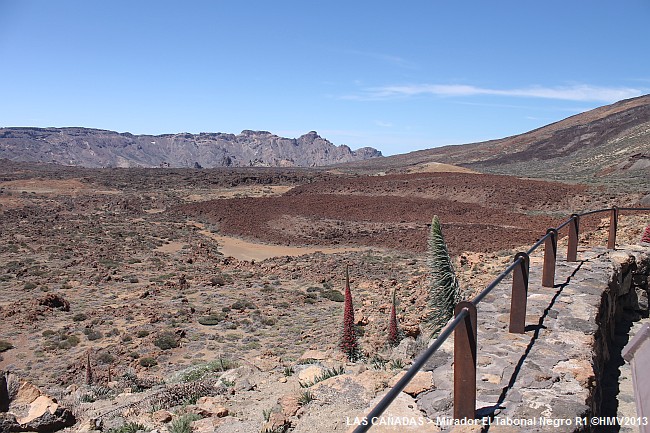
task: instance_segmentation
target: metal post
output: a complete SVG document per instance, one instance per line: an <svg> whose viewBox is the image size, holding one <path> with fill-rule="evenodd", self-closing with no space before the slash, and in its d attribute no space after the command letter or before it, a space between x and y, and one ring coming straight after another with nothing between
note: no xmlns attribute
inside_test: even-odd
<svg viewBox="0 0 650 433"><path fill-rule="evenodd" d="M577 248L578 244L579 224L580 217L576 213L571 215L572 220L569 224L568 249L567 250L567 262L577 262Z"/></svg>
<svg viewBox="0 0 650 433"><path fill-rule="evenodd" d="M460 301L455 308L455 313L456 317L463 309L467 309L469 314L465 317L464 321L457 326L454 331L454 419L475 419L476 413L476 375L477 353L477 311L476 307L473 303L466 301Z"/></svg>
<svg viewBox="0 0 650 433"><path fill-rule="evenodd" d="M554 287L554 280L556 263L557 249L557 240L558 234L557 230L553 228L549 228L547 231L548 236L545 241L542 283L542 287Z"/></svg>
<svg viewBox="0 0 650 433"><path fill-rule="evenodd" d="M615 249L616 243L617 226L618 216L618 209L615 205L611 210L610 215L610 222L608 240L607 249Z"/></svg>
<svg viewBox="0 0 650 433"><path fill-rule="evenodd" d="M520 264L514 268L513 273L511 304L510 317L509 332L523 334L525 330L526 311L529 270L529 255L523 252L520 252L515 255L514 260L520 259Z"/></svg>

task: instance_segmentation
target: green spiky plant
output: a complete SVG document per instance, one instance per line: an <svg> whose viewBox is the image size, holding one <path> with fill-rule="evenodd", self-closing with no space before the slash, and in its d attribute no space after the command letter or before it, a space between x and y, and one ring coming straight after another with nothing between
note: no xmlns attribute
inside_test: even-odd
<svg viewBox="0 0 650 433"><path fill-rule="evenodd" d="M428 263L431 274L428 301L429 312L425 319L425 329L433 339L453 315L455 306L460 300L460 288L443 235L439 217L435 215L432 220L431 229L428 244Z"/></svg>
<svg viewBox="0 0 650 433"><path fill-rule="evenodd" d="M346 277L344 307L344 322L342 338L340 344L340 348L350 361L357 361L360 357L360 351L357 339L355 326L354 311L349 283L349 273L348 266L346 266Z"/></svg>

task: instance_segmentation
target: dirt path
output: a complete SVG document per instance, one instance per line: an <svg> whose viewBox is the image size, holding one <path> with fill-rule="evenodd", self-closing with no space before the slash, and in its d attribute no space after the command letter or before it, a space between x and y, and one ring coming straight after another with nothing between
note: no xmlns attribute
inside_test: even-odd
<svg viewBox="0 0 650 433"><path fill-rule="evenodd" d="M203 224L196 222L190 223L201 229L199 233L212 239L217 241L220 246L219 250L226 256L232 256L239 260L251 261L252 260L259 261L274 257L289 256L300 256L320 252L326 254L368 250L368 248L355 247L341 248L309 247L298 247L275 245L249 242L238 238L227 236L218 235L206 230Z"/></svg>

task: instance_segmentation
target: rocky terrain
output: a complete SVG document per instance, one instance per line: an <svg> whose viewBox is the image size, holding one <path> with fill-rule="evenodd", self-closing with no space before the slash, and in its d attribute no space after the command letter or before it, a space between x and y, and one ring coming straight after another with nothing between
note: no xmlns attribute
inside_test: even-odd
<svg viewBox="0 0 650 433"><path fill-rule="evenodd" d="M136 431L138 426L176 433L174 424L191 423L195 432L321 431L324 425L341 432L347 429L342 413L357 413L390 384L421 346L415 343L395 348L386 344L391 291L397 289L399 328L415 342L427 292L428 274L424 249L428 221L435 212L442 217L461 283L467 295L479 290L512 259L512 254L572 211L610 204L635 204L639 195L609 197L591 187L515 179L506 176L430 173L365 178L321 170L264 168L180 169L90 169L3 161L0 165L0 370L8 371L9 415L0 416L0 425L40 429L66 428L70 431ZM337 349L342 319L343 273L349 264L364 361L348 364ZM260 250L277 248L260 241L307 246L301 253L251 261L222 254L233 234L247 237ZM622 217L620 242L636 242L647 223L643 215ZM604 244L607 224L595 217L584 221L583 243ZM406 399L395 406L414 416L421 413ZM318 253L325 245L342 247L337 254Z"/></svg>
<svg viewBox="0 0 650 433"><path fill-rule="evenodd" d="M526 243L532 243L549 227L558 223L554 215L566 216L569 209L576 209L605 204L603 200L593 196L593 192L586 187L519 179L502 176L453 173L422 173L406 175L391 175L375 177L336 178L299 186L278 197L221 199L178 206L173 209L188 217L201 219L215 225L221 233L242 237L249 237L283 245L349 245L396 249L417 252L425 251L429 224L433 215L438 214L444 222L446 239L452 252L459 253L465 250L483 252L507 249Z"/></svg>
<svg viewBox="0 0 650 433"><path fill-rule="evenodd" d="M376 172L400 172L436 162L457 165L481 172L605 185L612 190L630 190L650 192L650 94L595 109L520 135L485 142L435 148L349 165L349 169Z"/></svg>
<svg viewBox="0 0 650 433"><path fill-rule="evenodd" d="M25 128L0 128L0 157L15 161L43 162L74 166L93 167L176 167L206 168L219 167L313 167L380 157L382 153L372 148L364 148L353 151L346 145L336 146L313 131L293 139L280 137L265 131L254 131L246 130L237 135L224 133L207 133L193 134L185 133L158 135L139 135L87 128Z"/></svg>
<svg viewBox="0 0 650 433"><path fill-rule="evenodd" d="M400 376L426 344L420 324L426 313L429 277L425 245L432 216L439 215L463 293L468 298L486 286L513 258L573 212L606 207L648 205L646 116L647 98L637 98L577 116L523 136L440 151L369 160L361 165L303 168L289 165L314 164L324 156L345 159L350 149L329 147L314 132L293 141L248 130L237 136L214 135L143 137L77 128L59 130L7 129L0 131L0 143L12 143L36 161L58 155L66 165L0 160L0 432L27 431L190 433L351 431L355 423ZM531 334L501 337L509 291L496 291L481 306L487 317L483 327L480 388L490 405L496 399L511 405L507 413L532 415L558 407L583 411L591 364L581 347L594 338L579 334L572 352L555 349L562 339L553 327L564 324L585 325L576 318L589 310L571 287L556 293L532 288L530 319L539 312L543 324ZM390 408L392 415L408 419L449 413L450 347L445 347ZM343 318L343 292L346 266L349 270L362 358L349 363L338 348ZM588 262L560 266L562 278L581 282L580 297L590 289L596 275L605 280L610 264L595 262L602 254ZM637 244L648 221L648 214L625 212L619 220L618 244ZM581 219L581 245L602 247L606 243L608 220L598 214ZM208 154L209 142L222 140L260 148L242 159ZM396 292L400 345L387 344L392 292ZM524 372L517 383L509 383L513 367L504 354L545 368ZM115 166L141 165L134 168L88 168L71 166L98 155ZM374 427L372 431L441 431L438 425ZM288 146L307 159L281 160L269 155ZM647 289L647 279L620 277L634 282L634 291ZM229 165L212 169L161 167L173 163L184 167ZM558 175L570 183L549 181L555 163ZM168 160L155 156L153 147L165 149ZM537 341L540 334L556 336L557 341ZM588 307L594 309L600 295L594 292ZM559 248L566 249L566 230L562 231ZM50 157L43 157L42 145L50 149ZM530 262L540 265L539 250ZM285 165L289 167L253 167L249 165ZM87 138L99 134L103 139L96 142ZM480 174L489 171L520 175ZM533 153L533 145L547 153ZM531 343L542 351L530 352Z"/></svg>

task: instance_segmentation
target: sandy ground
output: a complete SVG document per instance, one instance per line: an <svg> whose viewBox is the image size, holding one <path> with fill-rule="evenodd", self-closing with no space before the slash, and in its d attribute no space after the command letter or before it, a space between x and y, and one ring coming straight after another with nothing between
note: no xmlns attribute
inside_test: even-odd
<svg viewBox="0 0 650 433"><path fill-rule="evenodd" d="M219 235L213 233L206 229L204 224L194 222L190 223L201 229L199 233L216 241L220 245L219 250L225 257L233 257L239 260L252 261L260 261L275 257L288 256L295 257L310 254L318 253L329 254L368 250L368 248L356 248L352 247L348 248L297 247L273 245L256 242L249 242L235 237Z"/></svg>
<svg viewBox="0 0 650 433"><path fill-rule="evenodd" d="M57 194L64 195L74 195L82 193L107 194L117 194L120 192L112 189L106 190L100 190L93 188L77 179L56 180L50 179L27 179L25 180L16 180L0 182L0 188L12 193L25 193L47 195Z"/></svg>

